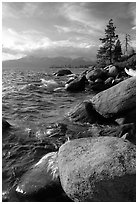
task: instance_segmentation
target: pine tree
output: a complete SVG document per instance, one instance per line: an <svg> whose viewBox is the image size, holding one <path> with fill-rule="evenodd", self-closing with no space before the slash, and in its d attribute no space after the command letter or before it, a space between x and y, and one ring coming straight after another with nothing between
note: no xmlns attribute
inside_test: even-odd
<svg viewBox="0 0 138 204"><path fill-rule="evenodd" d="M110 62L110 65L113 61L113 54L115 46L115 42L117 35L115 34L115 30L116 28L113 23L113 21L114 20L110 19L108 25L106 26L105 33L105 37L103 38L98 39L102 42L103 46L102 45L98 51L97 57L99 61L104 61L102 60L106 61L105 60Z"/></svg>
<svg viewBox="0 0 138 204"><path fill-rule="evenodd" d="M121 44L120 40L118 38L118 34L116 37L115 47L113 53L113 58L115 62L119 61L121 57L122 53Z"/></svg>

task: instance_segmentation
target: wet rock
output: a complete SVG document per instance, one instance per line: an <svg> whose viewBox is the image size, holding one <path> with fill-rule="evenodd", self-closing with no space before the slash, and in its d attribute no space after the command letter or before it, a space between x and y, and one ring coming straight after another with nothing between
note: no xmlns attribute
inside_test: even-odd
<svg viewBox="0 0 138 204"><path fill-rule="evenodd" d="M105 83L106 87L110 87L114 84L113 83L114 78L112 77L108 77L110 78L106 79L104 83Z"/></svg>
<svg viewBox="0 0 138 204"><path fill-rule="evenodd" d="M114 66L110 66L108 70L108 76L111 77L116 77L118 74L118 69Z"/></svg>
<svg viewBox="0 0 138 204"><path fill-rule="evenodd" d="M98 68L94 68L96 69L92 70L86 74L86 78L91 81L98 79L96 78L101 78L101 79L105 78L107 71L103 69Z"/></svg>
<svg viewBox="0 0 138 204"><path fill-rule="evenodd" d="M93 123L104 124L111 124L109 123L113 124L115 123L114 120L106 118L105 118L101 115L94 109L92 104L91 101L87 100L77 105L69 111L65 117L66 118L67 118L71 121L77 123L82 123L82 124L86 123L95 124Z"/></svg>
<svg viewBox="0 0 138 204"><path fill-rule="evenodd" d="M136 201L136 163L135 165L136 147L131 143L121 138L109 137L101 137L97 138L87 138L77 139L66 143L60 147L58 155L59 171L62 186L67 195L75 202L132 202Z"/></svg>
<svg viewBox="0 0 138 204"><path fill-rule="evenodd" d="M120 115L118 118L117 117L115 121L120 125L125 124L132 123L136 124L136 108L135 108L131 110L129 110L124 114Z"/></svg>
<svg viewBox="0 0 138 204"><path fill-rule="evenodd" d="M2 119L2 131L4 131L8 130L11 126L3 117Z"/></svg>
<svg viewBox="0 0 138 204"><path fill-rule="evenodd" d="M66 90L72 92L77 92L85 90L86 78L87 77L83 76L82 77L74 79L74 80L69 83L66 84L65 87Z"/></svg>
<svg viewBox="0 0 138 204"><path fill-rule="evenodd" d="M127 75L132 76L136 76L136 70L134 69L129 68L131 69L124 68L126 69L124 69Z"/></svg>
<svg viewBox="0 0 138 204"><path fill-rule="evenodd" d="M103 80L99 79L96 79L94 83L92 85L91 83L91 88L92 90L97 92L98 90L98 92L102 91L106 88Z"/></svg>
<svg viewBox="0 0 138 204"><path fill-rule="evenodd" d="M61 184L60 184L58 167L57 158L57 152L52 152L47 154L43 157L34 165L22 176L16 189L16 191L19 197L20 197L23 199L30 199L39 198L39 202L43 197L46 200L50 198L56 197L58 195L62 192Z"/></svg>
<svg viewBox="0 0 138 204"><path fill-rule="evenodd" d="M58 70L58 72L54 73L54 75L59 76L69 75L73 73L68 69L60 69L62 70Z"/></svg>
<svg viewBox="0 0 138 204"><path fill-rule="evenodd" d="M113 83L113 85L115 85L121 82L122 81L124 80L121 78L116 78Z"/></svg>
<svg viewBox="0 0 138 204"><path fill-rule="evenodd" d="M121 114L127 113L129 110L134 109L135 109L136 105L136 77L132 77L128 79L123 81L116 85L108 89L97 94L90 100L94 109L101 115L105 117L106 118L116 117L116 118Z"/></svg>
<svg viewBox="0 0 138 204"><path fill-rule="evenodd" d="M114 126L116 125L104 125L94 124L89 128L87 133L84 134L89 135L91 136L89 137L102 137L100 136L105 137L105 136L112 137L116 137L120 138L121 137L125 134L128 134L126 139L127 139L133 143L135 144L136 140L136 127L134 123L130 123L117 126L119 125Z"/></svg>
<svg viewBox="0 0 138 204"><path fill-rule="evenodd" d="M9 191L3 191L2 194L2 202L8 202L10 197L9 196Z"/></svg>
<svg viewBox="0 0 138 204"><path fill-rule="evenodd" d="M67 81L66 84L68 84L73 81L75 81L73 80L77 78L77 76L72 76L74 77L70 77Z"/></svg>
<svg viewBox="0 0 138 204"><path fill-rule="evenodd" d="M68 117L70 121L80 123L90 123L92 124L97 122L101 123L100 122L104 121L104 118L96 112L91 103L92 102L87 101L83 101L83 102L77 105L69 111L66 117Z"/></svg>
<svg viewBox="0 0 138 204"><path fill-rule="evenodd" d="M95 81L95 83L103 83L103 80L99 78L98 77Z"/></svg>

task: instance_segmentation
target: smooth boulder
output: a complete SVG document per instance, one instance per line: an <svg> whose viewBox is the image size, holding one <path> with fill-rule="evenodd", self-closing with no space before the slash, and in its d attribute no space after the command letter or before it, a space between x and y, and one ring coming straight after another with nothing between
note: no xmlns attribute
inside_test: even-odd
<svg viewBox="0 0 138 204"><path fill-rule="evenodd" d="M73 201L78 202L131 202L136 200L136 158L135 160L136 152L136 146L128 141L121 138L109 137L100 137L98 138L83 138L70 141L61 146L59 150L58 157L58 161L60 178L62 186L65 192Z"/></svg>
<svg viewBox="0 0 138 204"><path fill-rule="evenodd" d="M96 69L90 71L86 74L86 78L91 81L98 79L96 78L101 78L101 79L105 78L107 71L103 69L98 68L94 68Z"/></svg>
<svg viewBox="0 0 138 204"><path fill-rule="evenodd" d="M128 79L127 79L112 87L95 95L90 101L91 101L92 105L97 112L103 116L107 118L116 117L123 114L129 110L136 108L136 77L132 77Z"/></svg>
<svg viewBox="0 0 138 204"><path fill-rule="evenodd" d="M54 75L59 76L69 75L73 73L68 69L60 69L62 70L58 70L58 72L54 73Z"/></svg>
<svg viewBox="0 0 138 204"><path fill-rule="evenodd" d="M111 65L108 70L108 76L111 77L116 77L118 74L118 69L114 66Z"/></svg>
<svg viewBox="0 0 138 204"><path fill-rule="evenodd" d="M85 90L86 81L86 77L84 76L77 78L70 82L65 85L65 89L70 92L77 92Z"/></svg>
<svg viewBox="0 0 138 204"><path fill-rule="evenodd" d="M110 122L102 116L98 113L97 113L93 107L91 102L88 100L86 100L81 103L77 105L69 111L65 117L67 118L71 121L77 123L75 122L80 123L92 123L90 124L97 123L101 123L105 122L103 123ZM111 123L111 120L110 121Z"/></svg>

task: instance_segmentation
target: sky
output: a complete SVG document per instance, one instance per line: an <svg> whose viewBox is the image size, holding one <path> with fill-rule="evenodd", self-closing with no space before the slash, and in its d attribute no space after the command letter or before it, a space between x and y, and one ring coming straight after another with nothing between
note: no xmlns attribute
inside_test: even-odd
<svg viewBox="0 0 138 204"><path fill-rule="evenodd" d="M97 51L101 43L99 39L105 37L105 28L111 18L113 19L114 24L116 27L116 34L118 34L123 48L125 40L125 34L130 34L131 38L131 44L134 48L136 45L136 2L2 2L2 54L3 60L18 59L26 56L49 57L59 57L59 56L75 58L79 57L83 57L91 60L95 59Z"/></svg>

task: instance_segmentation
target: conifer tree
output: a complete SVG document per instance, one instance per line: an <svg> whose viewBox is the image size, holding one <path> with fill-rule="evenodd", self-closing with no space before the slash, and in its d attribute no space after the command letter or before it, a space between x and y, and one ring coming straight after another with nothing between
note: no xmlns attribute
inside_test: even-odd
<svg viewBox="0 0 138 204"><path fill-rule="evenodd" d="M113 54L115 47L115 43L117 35L116 36L115 31L116 27L114 26L113 21L114 20L110 19L108 25L106 26L105 33L105 37L103 38L98 39L102 42L102 45L98 51L97 57L99 61L109 61L110 63L110 65L113 61Z"/></svg>
<svg viewBox="0 0 138 204"><path fill-rule="evenodd" d="M118 34L116 37L115 48L114 46L113 56L113 60L116 62L120 60L122 54L121 43L119 39L118 38Z"/></svg>

